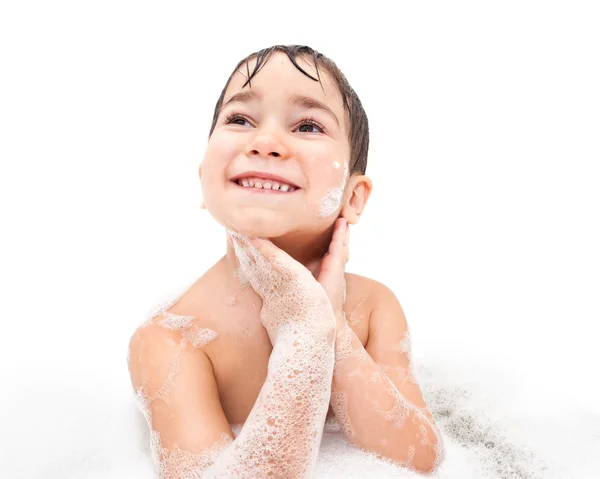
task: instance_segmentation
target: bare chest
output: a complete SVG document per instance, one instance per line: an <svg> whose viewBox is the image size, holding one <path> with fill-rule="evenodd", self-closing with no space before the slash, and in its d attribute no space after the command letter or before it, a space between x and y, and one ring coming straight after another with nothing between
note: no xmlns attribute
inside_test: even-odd
<svg viewBox="0 0 600 479"><path fill-rule="evenodd" d="M260 320L260 308L262 304L258 297L237 297L226 306L211 310L211 328L218 334L217 339L206 346L205 350L211 360L223 410L230 424L240 424L245 422L256 401L267 376L269 359L272 351L272 345L266 330ZM347 321L364 346L368 338L368 312L364 299L348 294L345 308Z"/></svg>

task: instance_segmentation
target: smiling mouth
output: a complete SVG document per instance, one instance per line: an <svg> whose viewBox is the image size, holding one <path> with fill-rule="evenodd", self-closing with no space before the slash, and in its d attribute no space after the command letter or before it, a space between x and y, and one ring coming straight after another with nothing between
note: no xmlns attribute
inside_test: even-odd
<svg viewBox="0 0 600 479"><path fill-rule="evenodd" d="M231 182L239 188L246 190L250 192L263 193L277 194L281 195L290 194L300 189L287 184L271 180L259 179L244 178L239 180L232 180Z"/></svg>

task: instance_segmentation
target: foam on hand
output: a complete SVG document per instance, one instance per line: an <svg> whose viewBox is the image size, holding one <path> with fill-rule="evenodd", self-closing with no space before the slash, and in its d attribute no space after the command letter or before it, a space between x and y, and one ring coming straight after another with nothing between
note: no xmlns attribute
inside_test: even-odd
<svg viewBox="0 0 600 479"><path fill-rule="evenodd" d="M231 447L218 458L203 477L226 477L239 478L272 477L308 478L312 476L318 454L325 418L328 410L334 359L333 336L335 325L325 293L307 270L306 275L293 271L277 258L266 258L242 236L234 233L232 237L236 256L239 262L239 277L256 291L262 299L261 320L273 343L273 350L269 359L268 374L254 406Z"/></svg>

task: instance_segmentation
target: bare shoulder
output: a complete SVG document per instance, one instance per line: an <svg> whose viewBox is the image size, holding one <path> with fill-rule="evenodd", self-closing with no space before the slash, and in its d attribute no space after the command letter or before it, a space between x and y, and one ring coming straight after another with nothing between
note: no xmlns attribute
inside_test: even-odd
<svg viewBox="0 0 600 479"><path fill-rule="evenodd" d="M128 361L131 373L134 362L138 362L151 351L149 362L168 362L160 356L170 357L176 357L185 349L190 351L187 356L196 356L203 357L204 353L200 351L217 338L217 333L205 318L199 305L204 304L203 297L210 295L206 291L202 277L177 294L166 295L155 303L154 307L140 323L130 338L128 352Z"/></svg>
<svg viewBox="0 0 600 479"><path fill-rule="evenodd" d="M344 306L344 310L347 322L359 338L365 347L372 333L374 325L373 324L377 317L376 312L381 310L382 306L390 302L390 297L394 297L393 292L382 283L373 279L363 276L351 273L345 273L346 285L346 301Z"/></svg>
<svg viewBox="0 0 600 479"><path fill-rule="evenodd" d="M346 273L347 297L345 308L346 316L350 326L358 310L365 318L368 326L367 337L381 336L383 332L388 333L391 329L396 334L402 335L409 329L403 309L395 293L387 286L381 282L361 275Z"/></svg>
<svg viewBox="0 0 600 479"><path fill-rule="evenodd" d="M371 278L351 273L345 273L347 293L347 298L351 300L357 298L363 298L366 305L371 311L384 305L391 302L398 301L393 291L384 284Z"/></svg>
<svg viewBox="0 0 600 479"><path fill-rule="evenodd" d="M220 287L218 262L200 277L179 290L178 292L172 292L158 301L155 308L148 316L142 326L149 326L160 321L163 326L175 323L174 316L181 316L187 318L190 323L192 321L191 317L194 317L193 321L197 322L201 320L205 322L206 318L210 316L207 312L210 312L216 302L222 299L218 293L224 289Z"/></svg>

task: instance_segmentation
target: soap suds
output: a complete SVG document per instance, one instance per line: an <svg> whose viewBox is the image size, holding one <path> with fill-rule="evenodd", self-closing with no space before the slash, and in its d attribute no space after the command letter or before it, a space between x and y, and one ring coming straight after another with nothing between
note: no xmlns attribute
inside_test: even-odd
<svg viewBox="0 0 600 479"><path fill-rule="evenodd" d="M344 161L344 172L342 182L340 187L333 188L329 189L319 204L318 216L322 218L330 216L334 214L340 206L347 180L349 168L347 161Z"/></svg>

